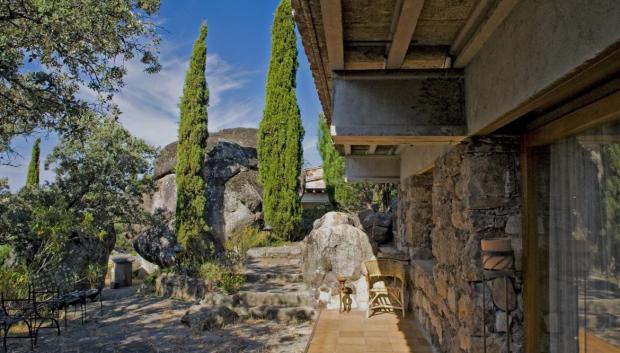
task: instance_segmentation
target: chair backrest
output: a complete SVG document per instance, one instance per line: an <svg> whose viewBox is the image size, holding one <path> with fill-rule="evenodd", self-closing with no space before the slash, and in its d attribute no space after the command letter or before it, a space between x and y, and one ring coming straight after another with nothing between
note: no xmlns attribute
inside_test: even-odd
<svg viewBox="0 0 620 353"><path fill-rule="evenodd" d="M398 279L403 282L405 281L405 270L403 261L388 259L376 259L365 261L363 264L369 277L392 277Z"/></svg>

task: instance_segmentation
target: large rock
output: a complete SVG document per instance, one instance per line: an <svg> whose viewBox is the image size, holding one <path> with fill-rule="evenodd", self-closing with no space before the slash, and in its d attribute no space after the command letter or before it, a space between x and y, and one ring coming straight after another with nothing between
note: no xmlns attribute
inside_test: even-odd
<svg viewBox="0 0 620 353"><path fill-rule="evenodd" d="M178 243L174 234L168 224L160 224L147 230L137 236L132 240L133 246L138 254L148 261L164 268L174 266L177 261L177 254L182 251L182 247Z"/></svg>
<svg viewBox="0 0 620 353"><path fill-rule="evenodd" d="M93 235L75 232L70 235L64 246L64 253L60 267L68 269L77 274L83 279L90 265L95 264L107 269L107 264L109 256L114 247L116 239L116 234L113 227L109 227L105 235L101 237ZM104 276L101 276L99 285L103 285Z"/></svg>
<svg viewBox="0 0 620 353"><path fill-rule="evenodd" d="M378 212L369 209L359 212L359 217L364 229L377 244L384 244L392 240L392 226L393 216L391 212Z"/></svg>
<svg viewBox="0 0 620 353"><path fill-rule="evenodd" d="M348 214L337 212L330 212L315 222L313 231L304 240L305 245L303 255L303 269L304 279L309 286L316 289L326 288L333 292L337 286L337 276L346 276L352 281L357 280L362 275L361 265L364 261L374 258L373 246L368 236L363 230L357 217Z"/></svg>
<svg viewBox="0 0 620 353"><path fill-rule="evenodd" d="M257 130L248 128L236 128L234 129L225 129L219 132L210 134L207 143L207 157L203 173L207 181L208 202L206 212L207 222L211 228L212 233L222 242L229 237L237 230L246 226L262 226L262 188L258 181L258 162L256 148ZM157 190L150 196L145 198L144 207L153 213L158 209L163 209L174 214L176 203L176 182L175 171L177 142L173 142L164 148L155 162L155 173Z"/></svg>
<svg viewBox="0 0 620 353"><path fill-rule="evenodd" d="M238 314L227 306L217 306L215 307L203 305L195 305L190 307L181 319L182 323L190 327L195 333L199 333L200 331L211 330L225 327L225 326L234 322L239 318Z"/></svg>

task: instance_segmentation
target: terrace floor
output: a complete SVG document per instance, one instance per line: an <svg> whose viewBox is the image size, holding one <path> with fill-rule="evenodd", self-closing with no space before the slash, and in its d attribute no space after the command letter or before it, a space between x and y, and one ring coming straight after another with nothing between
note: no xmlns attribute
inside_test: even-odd
<svg viewBox="0 0 620 353"><path fill-rule="evenodd" d="M408 313L405 319L394 313L378 313L367 319L365 311L354 311L347 313L340 313L335 310L323 310L320 315L307 353L347 353L352 352L357 353L376 352L421 353L432 353L433 349L421 332L412 314Z"/></svg>

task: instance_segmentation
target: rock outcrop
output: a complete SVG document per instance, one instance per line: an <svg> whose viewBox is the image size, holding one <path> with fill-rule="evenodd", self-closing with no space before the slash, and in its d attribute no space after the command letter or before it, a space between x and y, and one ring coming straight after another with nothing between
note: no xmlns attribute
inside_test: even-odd
<svg viewBox="0 0 620 353"><path fill-rule="evenodd" d="M134 238L132 242L135 250L146 260L163 268L174 266L176 263L178 253L182 251L182 247L178 243L174 234L171 229L171 225L164 224L160 224L146 231Z"/></svg>
<svg viewBox="0 0 620 353"><path fill-rule="evenodd" d="M208 139L207 150L207 157L203 173L207 181L208 201L206 215L208 223L213 234L222 242L237 230L246 226L260 226L262 222L262 188L258 181L258 162L256 148L257 129L247 128L234 128L211 133ZM156 192L145 200L145 207L152 212L162 209L174 214L176 205L176 183L175 172L177 143L174 142L163 148L155 163Z"/></svg>
<svg viewBox="0 0 620 353"><path fill-rule="evenodd" d="M359 217L364 229L371 237L376 244L385 244L393 240L392 231L393 216L391 212L378 212L371 209L368 209L363 211L359 212Z"/></svg>
<svg viewBox="0 0 620 353"><path fill-rule="evenodd" d="M358 280L362 277L361 264L365 261L373 258L374 254L372 241L364 231L358 217L349 214L337 212L330 212L315 222L313 231L304 239L305 245L303 255L303 273L305 282L310 288L314 289L317 296L331 298L337 291L338 286L337 277L342 276L347 277L347 285L354 286L353 290L354 294L363 292L362 284Z"/></svg>

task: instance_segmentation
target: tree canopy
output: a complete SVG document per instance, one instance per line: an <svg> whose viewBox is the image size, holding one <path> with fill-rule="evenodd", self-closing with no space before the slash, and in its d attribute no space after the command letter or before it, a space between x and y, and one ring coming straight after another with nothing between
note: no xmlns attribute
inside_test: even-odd
<svg viewBox="0 0 620 353"><path fill-rule="evenodd" d="M144 141L134 137L113 117L101 118L93 114L85 114L75 121L83 133L77 138L63 136L45 162L46 168L54 168L56 179L40 188L25 188L14 194L0 190L0 244L10 244L25 261L34 261L62 255L63 242L74 233L83 233L101 239L108 239L114 236L113 231L114 226L122 227L127 232L136 233L141 225L150 225L151 216L141 207L142 196L153 191L151 163L156 151Z"/></svg>
<svg viewBox="0 0 620 353"><path fill-rule="evenodd" d="M180 106L180 116L179 137L177 149L176 179L177 187L176 222L176 233L178 241L185 249L189 266L197 265L204 259L213 254L213 242L208 239L209 228L206 222L206 191L207 186L203 171L205 159L208 134L208 116L207 112L209 95L206 82L205 71L207 48L205 43L207 35L207 25L203 24L200 28L200 33L194 45L190 62L190 66L186 74L184 90Z"/></svg>
<svg viewBox="0 0 620 353"><path fill-rule="evenodd" d="M266 102L262 119L259 127L258 140L259 176L263 186L263 207L265 222L271 226L276 237L283 239L291 239L300 223L302 211L299 192L301 187L300 176L303 163L303 152L301 142L304 134L296 94L296 74L298 66L296 38L290 0L282 0L277 9L272 28L272 40L271 59L267 78L266 93Z"/></svg>
<svg viewBox="0 0 620 353"><path fill-rule="evenodd" d="M86 0L82 1L62 0L48 1L26 0L0 0L0 163L9 164L13 155L10 144L13 137L43 129L71 132L78 128L81 112L85 109L96 105L78 97L78 91L85 87L99 95L98 109L106 111L112 96L123 84L123 78L126 72L124 63L138 56L148 72L157 72L160 67L157 57L157 45L159 41L151 16L158 12L160 0Z"/></svg>

